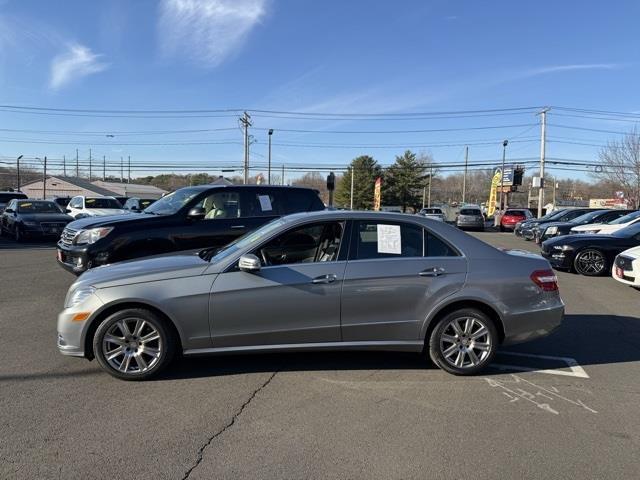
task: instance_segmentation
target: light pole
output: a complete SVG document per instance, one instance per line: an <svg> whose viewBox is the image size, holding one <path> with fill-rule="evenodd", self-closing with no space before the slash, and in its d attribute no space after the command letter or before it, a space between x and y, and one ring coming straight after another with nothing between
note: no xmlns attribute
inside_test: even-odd
<svg viewBox="0 0 640 480"><path fill-rule="evenodd" d="M17 163L17 189L19 192L21 187L20 170L20 161L23 157L23 155L19 155L21 156L18 156L16 161Z"/></svg>
<svg viewBox="0 0 640 480"><path fill-rule="evenodd" d="M503 205L504 185L504 176L505 164L506 152L506 148L508 144L508 140L504 140L503 143L503 154L502 161L501 180L500 203L500 208L501 212L505 210L506 210L504 203Z"/></svg>
<svg viewBox="0 0 640 480"><path fill-rule="evenodd" d="M351 171L351 176L350 195L350 210L353 210L354 198L353 199L354 193L354 170L352 166Z"/></svg>
<svg viewBox="0 0 640 480"><path fill-rule="evenodd" d="M39 161L43 162L43 194L42 199L45 200L46 198L46 185L47 165L47 156L44 156L44 160L38 157L34 157Z"/></svg>
<svg viewBox="0 0 640 480"><path fill-rule="evenodd" d="M272 135L274 131L273 129L269 129L268 132L268 184L271 184L271 155Z"/></svg>

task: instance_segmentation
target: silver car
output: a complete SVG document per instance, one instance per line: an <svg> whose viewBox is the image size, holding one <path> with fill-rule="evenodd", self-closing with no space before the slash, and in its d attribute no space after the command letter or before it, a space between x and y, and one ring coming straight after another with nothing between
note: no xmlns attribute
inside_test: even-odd
<svg viewBox="0 0 640 480"><path fill-rule="evenodd" d="M546 335L560 325L565 310L549 263L539 256L518 251L506 253L444 223L408 215L370 212L325 211L293 215L275 220L221 249L160 256L95 268L81 275L69 290L58 320L58 347L62 354L95 359L114 377L130 380L146 379L162 371L179 351L186 356L228 353L341 349L410 351L427 354L442 370L459 375L475 374L490 363L499 345L531 340Z"/></svg>
<svg viewBox="0 0 640 480"><path fill-rule="evenodd" d="M472 206L464 206L460 211L456 219L456 226L461 229L470 229L483 231L485 226L485 219L480 207Z"/></svg>

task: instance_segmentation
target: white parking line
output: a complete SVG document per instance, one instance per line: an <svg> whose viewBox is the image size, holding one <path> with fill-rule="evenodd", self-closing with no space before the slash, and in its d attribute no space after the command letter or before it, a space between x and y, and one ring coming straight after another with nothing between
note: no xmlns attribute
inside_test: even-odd
<svg viewBox="0 0 640 480"><path fill-rule="evenodd" d="M566 364L569 371L562 369L540 369L533 367L517 365L496 363L490 364L494 367L505 370L527 371L548 374L581 378L590 378L586 372L578 363L574 358L568 357L562 357L543 355L529 354L517 352L507 352L501 351L497 353L501 355L530 358L538 359L562 361Z"/></svg>

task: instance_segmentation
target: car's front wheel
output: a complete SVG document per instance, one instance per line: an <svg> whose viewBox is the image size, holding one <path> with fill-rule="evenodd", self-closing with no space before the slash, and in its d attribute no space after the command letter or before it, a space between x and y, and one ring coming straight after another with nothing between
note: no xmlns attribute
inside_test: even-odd
<svg viewBox="0 0 640 480"><path fill-rule="evenodd" d="M450 313L441 318L433 330L429 339L429 353L432 360L439 368L456 375L471 375L477 373L486 367L492 360L498 346L499 338L494 322L486 315L477 309L465 308Z"/></svg>
<svg viewBox="0 0 640 480"><path fill-rule="evenodd" d="M160 373L171 361L175 353L176 339L171 329L166 324L165 320L149 310L136 308L121 310L111 315L101 322L97 329L93 339L93 347L95 356L99 363L109 374L120 379L129 380L146 380Z"/></svg>
<svg viewBox="0 0 640 480"><path fill-rule="evenodd" d="M608 266L606 258L602 252L596 249L586 249L577 253L574 260L574 268L577 273L587 276L599 276L605 273Z"/></svg>

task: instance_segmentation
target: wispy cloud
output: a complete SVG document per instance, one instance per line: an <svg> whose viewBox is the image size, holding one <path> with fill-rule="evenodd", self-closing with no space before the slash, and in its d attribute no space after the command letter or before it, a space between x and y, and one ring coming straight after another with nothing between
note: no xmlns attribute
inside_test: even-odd
<svg viewBox="0 0 640 480"><path fill-rule="evenodd" d="M72 82L77 80L82 77L100 72L108 68L108 64L104 63L100 61L101 55L93 53L90 48L77 43L68 44L66 51L54 57L51 64L50 87L55 90L65 86Z"/></svg>
<svg viewBox="0 0 640 480"><path fill-rule="evenodd" d="M624 64L615 63L595 63L591 64L571 64L548 66L530 69L527 69L515 75L515 78L527 78L541 75L566 72L590 70L612 70L621 68L627 65Z"/></svg>
<svg viewBox="0 0 640 480"><path fill-rule="evenodd" d="M162 51L166 56L184 55L201 66L215 67L240 49L251 31L265 15L267 0L163 0L160 7L160 15L158 23L158 34Z"/></svg>

